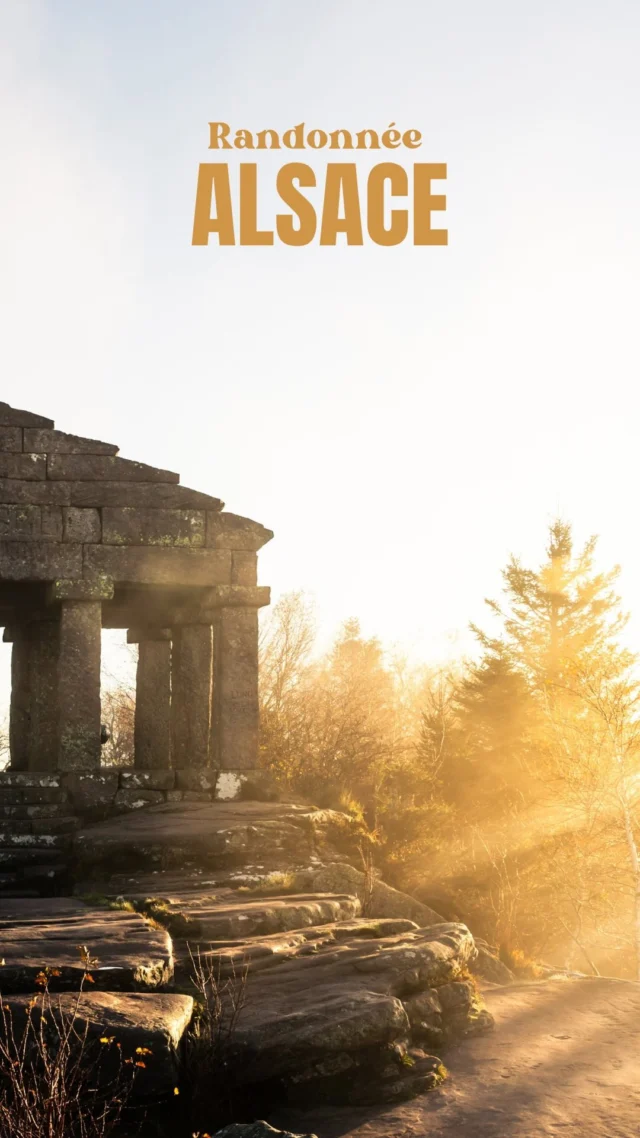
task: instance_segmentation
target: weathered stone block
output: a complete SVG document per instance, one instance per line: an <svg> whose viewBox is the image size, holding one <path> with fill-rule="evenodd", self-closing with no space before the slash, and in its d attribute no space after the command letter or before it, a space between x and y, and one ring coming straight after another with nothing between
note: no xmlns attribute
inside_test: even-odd
<svg viewBox="0 0 640 1138"><path fill-rule="evenodd" d="M273 538L273 531L250 519L227 512L207 512L207 545L219 549L227 549L256 551Z"/></svg>
<svg viewBox="0 0 640 1138"><path fill-rule="evenodd" d="M58 789L62 785L60 775L42 772L8 770L0 772L0 787L20 789L29 788L45 788Z"/></svg>
<svg viewBox="0 0 640 1138"><path fill-rule="evenodd" d="M223 503L218 499L183 486L167 483L106 482L81 482L59 483L68 491L70 504L78 506L113 507L127 506L145 509L149 508L204 509L212 511L222 509Z"/></svg>
<svg viewBox="0 0 640 1138"><path fill-rule="evenodd" d="M0 404L0 425L5 426L54 428L54 422L47 418L19 409L13 408L8 404L4 402Z"/></svg>
<svg viewBox="0 0 640 1138"><path fill-rule="evenodd" d="M73 579L82 578L82 546L69 544L64 546L44 541L0 541L0 578L7 580L20 580L49 581L57 577Z"/></svg>
<svg viewBox="0 0 640 1138"><path fill-rule="evenodd" d="M114 587L112 579L104 575L100 575L89 579L73 580L59 578L53 581L48 591L48 602L79 601L107 601L112 599L114 595Z"/></svg>
<svg viewBox="0 0 640 1138"><path fill-rule="evenodd" d="M69 796L73 811L83 817L99 819L105 816L112 807L118 789L119 777L118 770L87 773L69 773L61 776L62 784Z"/></svg>
<svg viewBox="0 0 640 1138"><path fill-rule="evenodd" d="M278 790L270 773L263 770L243 770L235 771L225 770L219 772L216 784L215 797L217 801L251 800L260 801L278 801Z"/></svg>
<svg viewBox="0 0 640 1138"><path fill-rule="evenodd" d="M103 510L103 543L111 545L134 545L175 546L198 548L205 546L205 511L169 509L142 509L133 507L115 508L106 506Z"/></svg>
<svg viewBox="0 0 640 1138"><path fill-rule="evenodd" d="M18 453L22 453L23 449L23 433L21 427L3 426L0 429L0 451Z"/></svg>
<svg viewBox="0 0 640 1138"><path fill-rule="evenodd" d="M102 533L100 514L97 508L86 508L68 507L63 510L64 524L64 542L95 543L100 542Z"/></svg>
<svg viewBox="0 0 640 1138"><path fill-rule="evenodd" d="M70 484L45 481L29 481L0 478L0 503L7 504L32 504L36 505L45 504L63 505L68 503L70 499Z"/></svg>
<svg viewBox="0 0 640 1138"><path fill-rule="evenodd" d="M165 791L174 789L176 779L175 772L171 770L134 770L124 770L120 772L120 789L140 789Z"/></svg>
<svg viewBox="0 0 640 1138"><path fill-rule="evenodd" d="M1 505L0 510L0 538L7 540L33 540L41 537L41 510L40 506Z"/></svg>
<svg viewBox="0 0 640 1138"><path fill-rule="evenodd" d="M169 803L175 803L183 801L183 792L179 790L170 790L165 793L165 800Z"/></svg>
<svg viewBox="0 0 640 1138"><path fill-rule="evenodd" d="M119 449L117 446L97 440L85 438L57 430L37 428L26 428L24 432L24 450L38 453L67 454L116 455Z"/></svg>
<svg viewBox="0 0 640 1138"><path fill-rule="evenodd" d="M43 540L61 541L63 532L62 514L62 510L61 506L55 505L43 505L41 508L41 535Z"/></svg>
<svg viewBox="0 0 640 1138"><path fill-rule="evenodd" d="M87 573L106 573L118 582L202 586L226 583L231 579L231 551L180 549L119 548L111 546L95 545L85 547L84 563Z"/></svg>
<svg viewBox="0 0 640 1138"><path fill-rule="evenodd" d="M38 454L13 454L0 452L0 478L5 478L32 481L44 480L46 476L46 457Z"/></svg>
<svg viewBox="0 0 640 1138"><path fill-rule="evenodd" d="M231 585L252 586L257 585L257 553L249 551L237 551L233 550L232 556Z"/></svg>
<svg viewBox="0 0 640 1138"><path fill-rule="evenodd" d="M158 805L165 801L163 792L158 790L136 789L119 789L115 795L114 804L115 809L119 811L125 811L134 810L153 805Z"/></svg>
<svg viewBox="0 0 640 1138"><path fill-rule="evenodd" d="M69 480L73 481L102 480L140 482L155 482L178 483L180 475L138 462L118 457L77 454L48 456L46 464L46 476L53 480Z"/></svg>
<svg viewBox="0 0 640 1138"><path fill-rule="evenodd" d="M175 784L178 789L190 791L214 791L217 780L217 771L208 769L206 770L182 769L175 772Z"/></svg>
<svg viewBox="0 0 640 1138"><path fill-rule="evenodd" d="M53 817L34 819L30 822L32 832L37 835L46 835L69 834L74 832L79 826L79 820L73 816L67 816L61 815L57 817Z"/></svg>
<svg viewBox="0 0 640 1138"><path fill-rule="evenodd" d="M45 540L60 541L62 536L62 512L60 506L20 505L0 505L0 539L9 540Z"/></svg>
<svg viewBox="0 0 640 1138"><path fill-rule="evenodd" d="M212 801L213 792L199 791L183 791L183 802L191 802L204 803Z"/></svg>
<svg viewBox="0 0 640 1138"><path fill-rule="evenodd" d="M49 786L27 786L22 789L6 787L0 783L0 801L1 805L42 804L58 804L65 796L57 787Z"/></svg>

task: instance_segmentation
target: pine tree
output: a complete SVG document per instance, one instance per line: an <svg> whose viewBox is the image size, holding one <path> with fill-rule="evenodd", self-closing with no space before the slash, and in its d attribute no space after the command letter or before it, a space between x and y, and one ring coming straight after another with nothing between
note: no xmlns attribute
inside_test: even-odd
<svg viewBox="0 0 640 1138"><path fill-rule="evenodd" d="M571 525L557 519L550 527L546 560L538 570L527 569L513 556L503 572L505 602L487 601L488 606L503 625L502 633L494 638L472 626L485 651L505 656L513 668L525 678L531 691L545 694L549 698L556 698L562 690L571 690L577 674L591 672L605 660L610 675L621 675L628 669L633 659L632 654L620 646L618 639L628 619L620 608L620 600L614 587L620 571L617 566L607 573L597 572L593 566L597 538L591 538L579 553L574 552Z"/></svg>

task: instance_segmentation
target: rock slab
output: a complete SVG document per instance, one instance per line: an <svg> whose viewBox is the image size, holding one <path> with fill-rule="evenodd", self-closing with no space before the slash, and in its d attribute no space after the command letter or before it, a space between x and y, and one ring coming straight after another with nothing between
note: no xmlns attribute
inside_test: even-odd
<svg viewBox="0 0 640 1138"><path fill-rule="evenodd" d="M168 983L173 976L173 957L171 940L166 930L150 925L138 913L85 906L71 898L21 899L3 902L0 925L0 992L34 992L39 973L48 968L58 973L52 980L52 988L79 990L86 970L90 972L95 988L107 990L153 990ZM89 958L97 962L87 968L79 946L86 946Z"/></svg>

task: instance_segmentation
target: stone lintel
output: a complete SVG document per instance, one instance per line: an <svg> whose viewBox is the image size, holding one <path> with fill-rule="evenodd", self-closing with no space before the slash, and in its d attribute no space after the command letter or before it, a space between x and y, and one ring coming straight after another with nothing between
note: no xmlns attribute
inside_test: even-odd
<svg viewBox="0 0 640 1138"><path fill-rule="evenodd" d="M112 579L106 576L100 576L90 580L84 579L79 580L57 579L50 586L47 592L48 603L55 603L65 601L84 601L91 602L112 600L114 595L114 584Z"/></svg>
<svg viewBox="0 0 640 1138"><path fill-rule="evenodd" d="M84 546L84 567L88 577L98 573L105 573L117 582L133 584L152 584L197 587L228 583L231 577L231 552L226 550L106 546L97 544Z"/></svg>
<svg viewBox="0 0 640 1138"><path fill-rule="evenodd" d="M181 627L189 625L213 625L220 610L226 608L237 608L256 609L270 604L270 586L248 586L222 585L212 589L205 589L199 597L190 603L175 606L168 612L167 621L171 626Z"/></svg>
<svg viewBox="0 0 640 1138"><path fill-rule="evenodd" d="M153 627L143 628L137 627L127 629L127 644L137 644L149 641L171 641L172 637L171 629L167 628Z"/></svg>

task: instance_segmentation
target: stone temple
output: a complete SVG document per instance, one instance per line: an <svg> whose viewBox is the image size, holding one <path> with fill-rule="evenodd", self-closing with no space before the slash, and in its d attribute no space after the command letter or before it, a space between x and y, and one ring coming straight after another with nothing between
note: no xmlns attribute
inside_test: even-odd
<svg viewBox="0 0 640 1138"><path fill-rule="evenodd" d="M228 797L256 771L258 750L258 608L269 603L269 589L257 585L257 551L274 535L255 521L224 511L220 499L179 485L179 475L118 456L118 446L57 431L52 420L0 403L0 621L12 646L10 732L10 772L45 772L68 777L69 786L109 783L101 774L100 668L102 628L123 629L139 648L135 720L135 767L137 787L205 786L212 790L218 778Z"/></svg>
<svg viewBox="0 0 640 1138"><path fill-rule="evenodd" d="M258 768L258 611L270 594L257 584L257 552L273 535L260 524L224 511L220 500L181 486L177 475L119 457L115 446L57 431L50 420L0 404L0 617L12 654L9 768L0 772L0 1044L24 1051L14 1028L32 1014L44 976L58 1006L86 1026L88 1041L100 1041L105 1063L90 1066L90 1078L115 1078L122 1062L140 1067L126 1107L161 1133L193 1128L190 1104L205 1099L207 1132L216 1097L249 1112L277 1106L393 1104L440 1085L445 1070L431 1048L492 1026L466 971L481 959L492 983L508 970L487 950L480 954L469 931L361 870L367 829L352 816L293 800ZM134 765L119 769L101 762L100 659L102 628L123 629L138 648ZM201 955L214 977L226 1052L212 1051L209 1068L199 1045L193 1078L183 1035L192 1031L194 963ZM195 1079L206 1081L206 1095L194 1094ZM110 1067L108 1046L114 1043L117 1067Z"/></svg>

